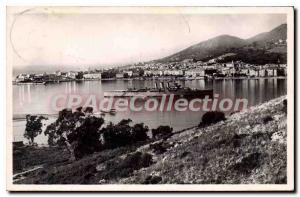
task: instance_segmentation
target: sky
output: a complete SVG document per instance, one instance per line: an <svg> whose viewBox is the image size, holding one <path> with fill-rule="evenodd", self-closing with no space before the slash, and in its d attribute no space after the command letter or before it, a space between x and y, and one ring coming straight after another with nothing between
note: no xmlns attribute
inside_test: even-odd
<svg viewBox="0 0 300 197"><path fill-rule="evenodd" d="M9 42L14 49L13 58L13 62L14 68L23 68L27 66L48 67L51 65L56 65L65 66L70 65L81 68L86 68L87 66L122 65L161 58L172 54L188 47L192 45L219 35L226 34L246 39L260 33L268 31L286 22L286 15L280 14L229 14L223 15L201 14L129 14L75 14L41 13L32 13L28 12L17 16L10 27Z"/></svg>

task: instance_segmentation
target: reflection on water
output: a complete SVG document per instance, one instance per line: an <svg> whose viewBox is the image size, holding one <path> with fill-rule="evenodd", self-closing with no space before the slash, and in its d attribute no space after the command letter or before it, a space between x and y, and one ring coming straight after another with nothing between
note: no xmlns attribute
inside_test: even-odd
<svg viewBox="0 0 300 197"><path fill-rule="evenodd" d="M51 109L50 104L51 98L56 95L61 94L73 94L88 95L92 94L101 99L104 91L125 89L129 87L142 88L149 87L153 87L155 81L151 80L130 80L128 81L119 80L115 81L101 81L70 82L46 85L17 85L13 86L13 114L49 114L58 113ZM220 94L220 98L228 98L232 99L241 98L247 98L249 107L286 94L287 85L285 79L268 78L270 79L237 79L207 80L201 80L181 81L179 82L182 86L201 89L213 89L215 94ZM105 116L105 120L115 122L119 121L124 118L129 118L136 122L143 122L152 128L165 124L174 127L174 130L178 130L197 125L200 121L203 112L194 112L190 111L180 112L131 112L126 112L119 112L114 116L109 115ZM25 122L14 122L14 131L15 141L23 138ZM37 141L43 141L43 137L42 139Z"/></svg>

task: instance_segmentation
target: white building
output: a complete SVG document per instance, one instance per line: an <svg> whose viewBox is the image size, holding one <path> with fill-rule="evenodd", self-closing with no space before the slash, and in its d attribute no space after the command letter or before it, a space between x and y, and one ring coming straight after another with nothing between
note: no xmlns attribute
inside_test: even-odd
<svg viewBox="0 0 300 197"><path fill-rule="evenodd" d="M29 79L30 77L30 75L28 74L19 74L16 78L16 82L21 82L25 80L25 79Z"/></svg>
<svg viewBox="0 0 300 197"><path fill-rule="evenodd" d="M71 72L67 72L67 77L73 79L75 79L77 75L77 73L75 72L69 71Z"/></svg>
<svg viewBox="0 0 300 197"><path fill-rule="evenodd" d="M275 69L268 69L266 70L267 76L272 77L276 77L277 75L277 70Z"/></svg>
<svg viewBox="0 0 300 197"><path fill-rule="evenodd" d="M256 77L258 76L258 71L254 69L249 69L248 74L249 76Z"/></svg>
<svg viewBox="0 0 300 197"><path fill-rule="evenodd" d="M185 76L192 77L204 77L205 75L205 71L202 69L191 69L193 70L189 70L185 71Z"/></svg>
<svg viewBox="0 0 300 197"><path fill-rule="evenodd" d="M259 70L259 75L258 73L259 77L265 77L266 73L265 75L266 71L264 69L260 69L262 70Z"/></svg>
<svg viewBox="0 0 300 197"><path fill-rule="evenodd" d="M83 77L84 79L88 79L99 80L101 79L101 73L87 73L89 74L84 74Z"/></svg>
<svg viewBox="0 0 300 197"><path fill-rule="evenodd" d="M145 71L144 72L144 76L162 76L163 75L163 71L157 70L147 70Z"/></svg>
<svg viewBox="0 0 300 197"><path fill-rule="evenodd" d="M124 74L122 73L117 73L116 76L117 79L120 79L124 77Z"/></svg>
<svg viewBox="0 0 300 197"><path fill-rule="evenodd" d="M128 73L126 74L130 77L132 77L133 73L133 71L126 71L123 73Z"/></svg>
<svg viewBox="0 0 300 197"><path fill-rule="evenodd" d="M178 76L179 76L184 74L182 70L166 70L162 73L165 75Z"/></svg>

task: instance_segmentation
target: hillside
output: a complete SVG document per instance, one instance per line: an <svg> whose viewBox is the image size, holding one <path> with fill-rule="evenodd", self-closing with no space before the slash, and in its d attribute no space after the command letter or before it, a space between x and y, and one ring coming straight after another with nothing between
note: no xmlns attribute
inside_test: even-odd
<svg viewBox="0 0 300 197"><path fill-rule="evenodd" d="M237 37L226 35L223 35L216 37L203 42L201 42L186 49L175 54L162 59L160 60L163 61L180 61L186 59L190 59L192 58L201 60L202 59L210 57L217 55L220 55L229 50L236 47L241 47L247 44L248 43L244 40Z"/></svg>
<svg viewBox="0 0 300 197"><path fill-rule="evenodd" d="M228 60L239 60L243 61L247 63L255 63L259 64L270 63L277 63L279 58L281 63L286 63L286 58L287 48L285 43L287 36L287 24L283 24L270 31L262 33L248 39L243 39L236 37L228 35L222 35L199 43L191 46L179 52L164 58L155 61L158 62L166 62L181 61L185 59L192 59L206 61L210 59L215 58L224 54L229 53L236 53L237 56ZM284 44L279 45L275 44L280 40L282 40ZM250 55L251 57L246 56Z"/></svg>
<svg viewBox="0 0 300 197"><path fill-rule="evenodd" d="M287 182L286 123L286 113L283 102L284 96L254 107L249 111L233 114L225 120L210 126L200 128L196 127L177 132L173 135L142 144L106 150L92 154L73 162L70 161L68 151L58 147L27 147L14 149L14 183L20 184L134 184L208 184L283 184Z"/></svg>
<svg viewBox="0 0 300 197"><path fill-rule="evenodd" d="M257 35L251 38L247 39L247 42L251 43L256 42L259 44L264 44L269 42L273 42L273 43L279 40L279 39L286 40L287 38L287 24L283 24L268 32L265 32Z"/></svg>

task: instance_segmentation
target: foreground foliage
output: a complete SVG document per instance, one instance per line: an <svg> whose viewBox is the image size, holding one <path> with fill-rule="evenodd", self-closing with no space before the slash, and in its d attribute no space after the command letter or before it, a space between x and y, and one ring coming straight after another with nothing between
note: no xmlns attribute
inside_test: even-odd
<svg viewBox="0 0 300 197"><path fill-rule="evenodd" d="M68 160L69 153L63 147L53 148L25 147L26 150L18 149L14 150L14 160L16 169L19 163L23 163L16 172L22 169L41 164L42 168L30 173L23 179L15 181L16 183L29 184L148 184L264 184L285 184L287 180L286 119L286 103L282 97L256 107L248 112L235 113L223 121L203 127L197 127L170 135L163 135L164 137L134 143L120 146L112 149L104 149L99 152L95 152L75 161ZM123 135L128 136L133 136L133 126L130 126L130 120L124 120L119 123L108 128L114 132L113 136ZM137 125L136 130L147 130L145 126ZM21 159L22 151L27 152ZM137 137L133 139L145 139L142 137ZM113 146L109 143L108 147Z"/></svg>

